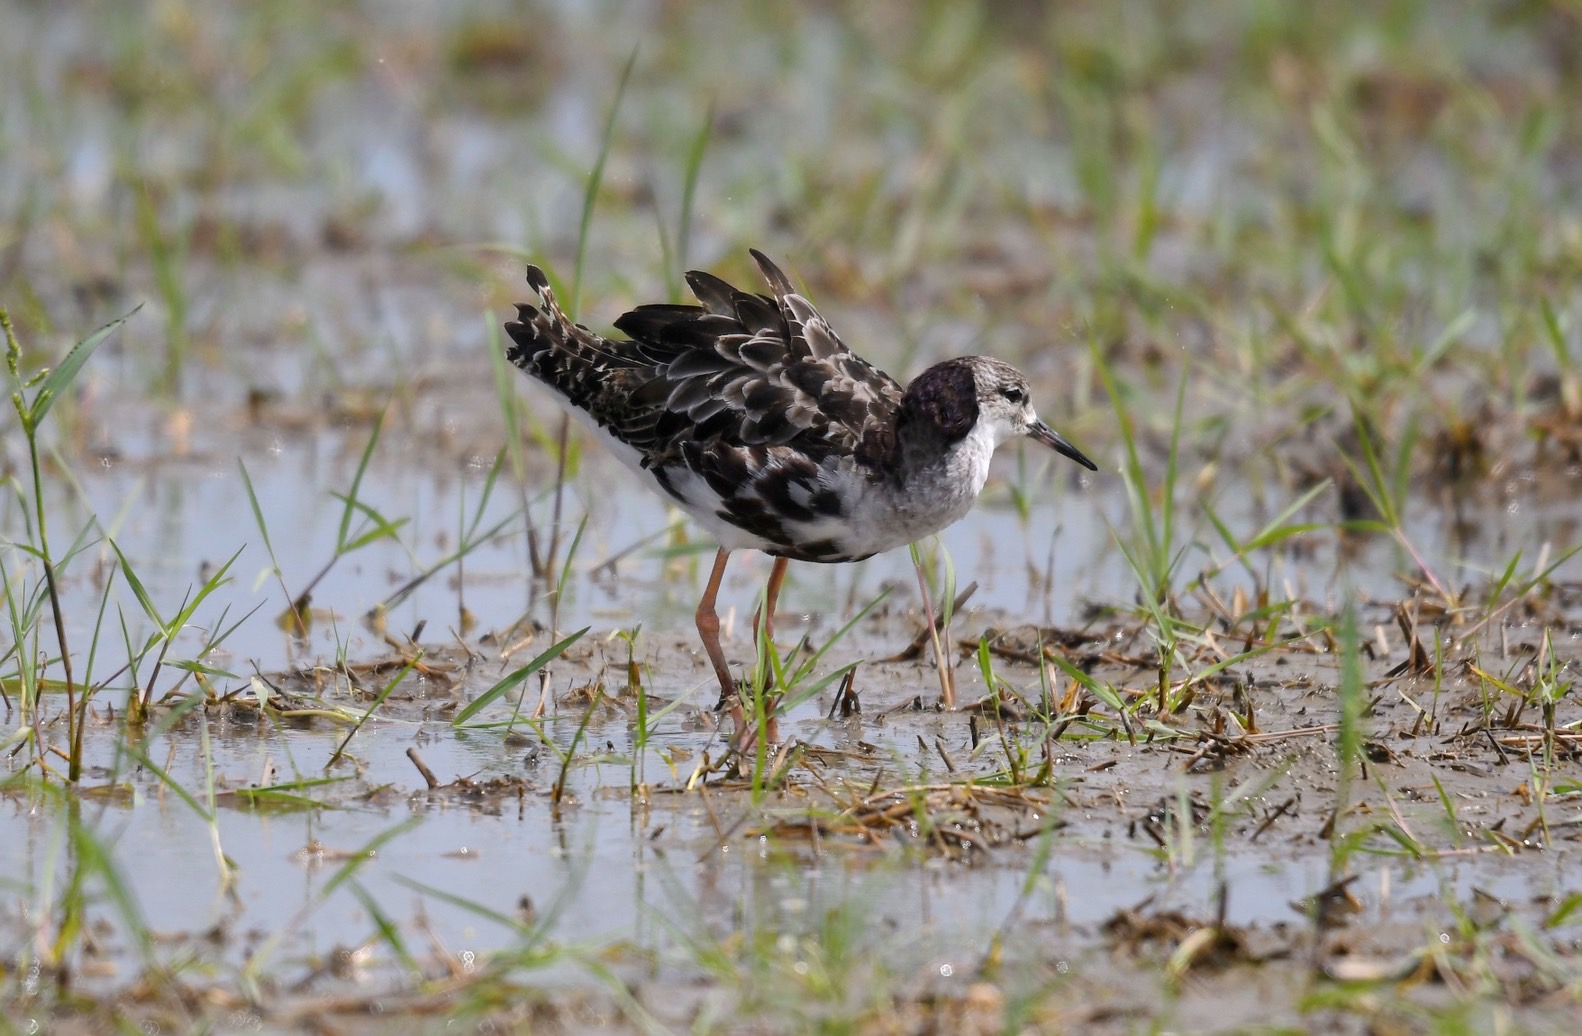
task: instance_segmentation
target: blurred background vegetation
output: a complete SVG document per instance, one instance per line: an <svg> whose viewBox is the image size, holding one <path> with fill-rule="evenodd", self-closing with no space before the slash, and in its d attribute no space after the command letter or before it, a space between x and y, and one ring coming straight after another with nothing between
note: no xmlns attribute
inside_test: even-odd
<svg viewBox="0 0 1582 1036"><path fill-rule="evenodd" d="M1581 138L1582 12L1571 2L1210 3L498 4L147 3L58 5L7 0L0 160L0 283L19 329L63 343L146 298L154 303L126 333L129 385L191 403L361 379L364 352L418 366L435 357L480 369L481 311L519 295L517 251L571 276L579 244L587 256L585 296L603 321L698 265L746 278L745 244L785 257L863 350L900 369L964 348L1047 358L1044 377L1071 370L1060 354L1093 339L1161 366L1182 349L1229 376L1213 406L1228 413L1299 373L1344 375L1348 392L1382 392L1448 328L1482 350L1435 388L1454 411L1491 392L1519 402L1544 354L1541 303L1574 324L1582 259ZM593 218L582 241L582 200L628 60ZM1059 385L1065 408L1091 403L1084 387Z"/></svg>

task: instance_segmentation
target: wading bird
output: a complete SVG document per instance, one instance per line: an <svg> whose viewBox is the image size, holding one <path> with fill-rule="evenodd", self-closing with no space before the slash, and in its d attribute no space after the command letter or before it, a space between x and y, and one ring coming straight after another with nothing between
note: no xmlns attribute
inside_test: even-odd
<svg viewBox="0 0 1582 1036"><path fill-rule="evenodd" d="M730 551L753 548L775 557L763 600L762 629L771 639L775 605L789 560L828 563L858 561L934 534L965 516L985 485L994 449L1007 440L1024 435L1095 471L1093 462L1036 416L1025 376L1003 361L977 355L935 363L904 387L850 350L775 264L751 251L773 294L745 292L704 271L685 275L700 305L643 304L614 322L627 339L606 338L570 320L558 305L543 270L529 265L526 280L539 296L539 305L518 304L517 319L506 323L508 360L550 388L568 410L630 467L650 480L715 538L720 546L695 616L700 638L737 724L737 746L745 739L742 709L720 641L716 601Z"/></svg>

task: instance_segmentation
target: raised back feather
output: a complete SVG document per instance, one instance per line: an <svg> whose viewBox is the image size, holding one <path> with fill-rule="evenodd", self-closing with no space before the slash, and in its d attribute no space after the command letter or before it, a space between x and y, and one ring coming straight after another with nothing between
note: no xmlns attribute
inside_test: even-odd
<svg viewBox="0 0 1582 1036"><path fill-rule="evenodd" d="M832 453L858 453L864 441L892 424L902 393L896 382L850 351L806 298L794 290L784 272L756 250L752 253L774 295L747 293L710 274L693 270L686 279L702 306L664 304L637 306L614 323L630 340L605 339L572 322L558 307L543 272L530 266L527 279L541 297L541 309L519 305L519 320L505 325L513 343L506 353L514 364L552 386L618 438L640 451L646 466L678 459L682 442L712 440L739 446L793 445L814 463Z"/></svg>

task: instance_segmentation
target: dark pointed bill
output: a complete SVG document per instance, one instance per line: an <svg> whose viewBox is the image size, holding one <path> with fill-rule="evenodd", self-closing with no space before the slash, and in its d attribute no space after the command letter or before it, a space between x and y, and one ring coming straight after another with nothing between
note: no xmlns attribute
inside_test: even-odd
<svg viewBox="0 0 1582 1036"><path fill-rule="evenodd" d="M1053 449L1090 470L1097 471L1097 466L1077 448L1042 421L1035 421L1026 433L1034 440Z"/></svg>

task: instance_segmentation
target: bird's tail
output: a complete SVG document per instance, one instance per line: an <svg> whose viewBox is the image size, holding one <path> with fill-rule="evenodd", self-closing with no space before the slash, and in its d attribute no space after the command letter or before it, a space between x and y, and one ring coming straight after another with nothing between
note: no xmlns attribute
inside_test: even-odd
<svg viewBox="0 0 1582 1036"><path fill-rule="evenodd" d="M557 302L544 270L530 264L526 270L526 279L539 297L539 306L519 302L516 320L506 322L504 327L510 339L505 350L506 358L516 367L554 388L576 405L586 406L585 397L596 387L600 375L612 368L632 366L631 360L618 354L605 339L583 326L572 321Z"/></svg>
<svg viewBox="0 0 1582 1036"><path fill-rule="evenodd" d="M563 350L577 351L578 339L591 333L579 328L569 319L556 300L544 271L534 264L526 267L526 280L539 296L540 307L525 303L517 303L517 320L507 322L504 326L511 340L506 349L506 357L514 365L526 372L542 377L540 365L548 359L545 354Z"/></svg>

